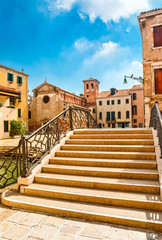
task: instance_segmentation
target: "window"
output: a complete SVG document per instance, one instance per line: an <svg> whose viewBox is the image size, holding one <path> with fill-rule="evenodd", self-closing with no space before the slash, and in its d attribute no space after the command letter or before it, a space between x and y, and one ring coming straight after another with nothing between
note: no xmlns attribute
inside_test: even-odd
<svg viewBox="0 0 162 240"><path fill-rule="evenodd" d="M126 111L126 118L129 118L129 111Z"/></svg>
<svg viewBox="0 0 162 240"><path fill-rule="evenodd" d="M102 105L102 101L99 101L99 105Z"/></svg>
<svg viewBox="0 0 162 240"><path fill-rule="evenodd" d="M8 127L8 121L4 121L4 132L8 132L9 128Z"/></svg>
<svg viewBox="0 0 162 240"><path fill-rule="evenodd" d="M137 128L137 125L132 126L135 128Z"/></svg>
<svg viewBox="0 0 162 240"><path fill-rule="evenodd" d="M103 124L103 128L105 125L106 124Z"/></svg>
<svg viewBox="0 0 162 240"><path fill-rule="evenodd" d="M29 114L29 119L31 119L31 111L29 109L28 116Z"/></svg>
<svg viewBox="0 0 162 240"><path fill-rule="evenodd" d="M119 110L118 115L118 119L121 119L121 112Z"/></svg>
<svg viewBox="0 0 162 240"><path fill-rule="evenodd" d="M136 100L137 98L136 93L133 93L133 100Z"/></svg>
<svg viewBox="0 0 162 240"><path fill-rule="evenodd" d="M119 98L117 101L118 104L121 104L121 100Z"/></svg>
<svg viewBox="0 0 162 240"><path fill-rule="evenodd" d="M110 101L108 99L107 104L108 105L110 105Z"/></svg>
<svg viewBox="0 0 162 240"><path fill-rule="evenodd" d="M143 128L143 123L139 123L139 128Z"/></svg>
<svg viewBox="0 0 162 240"><path fill-rule="evenodd" d="M92 82L91 84L91 89L95 88L94 87L94 84Z"/></svg>
<svg viewBox="0 0 162 240"><path fill-rule="evenodd" d="M102 112L99 112L99 119L102 120Z"/></svg>
<svg viewBox="0 0 162 240"><path fill-rule="evenodd" d="M17 82L18 84L22 84L22 77L17 76Z"/></svg>
<svg viewBox="0 0 162 240"><path fill-rule="evenodd" d="M89 84L87 82L86 87L86 89L89 89Z"/></svg>
<svg viewBox="0 0 162 240"><path fill-rule="evenodd" d="M102 128L101 123L99 123L99 128Z"/></svg>
<svg viewBox="0 0 162 240"><path fill-rule="evenodd" d="M110 121L110 112L107 112L106 120L109 121Z"/></svg>
<svg viewBox="0 0 162 240"><path fill-rule="evenodd" d="M137 123L137 119L134 119L133 122L136 123Z"/></svg>
<svg viewBox="0 0 162 240"><path fill-rule="evenodd" d="M95 113L96 112L94 107L93 109L93 113Z"/></svg>
<svg viewBox="0 0 162 240"><path fill-rule="evenodd" d="M137 115L137 107L138 106L134 105L132 107L132 115Z"/></svg>
<svg viewBox="0 0 162 240"><path fill-rule="evenodd" d="M114 121L115 119L115 112L111 112L111 120Z"/></svg>
<svg viewBox="0 0 162 240"><path fill-rule="evenodd" d="M126 99L126 104L129 104L129 99Z"/></svg>
<svg viewBox="0 0 162 240"><path fill-rule="evenodd" d="M154 42L154 47L158 47L162 46L162 25L160 26L153 27Z"/></svg>
<svg viewBox="0 0 162 240"><path fill-rule="evenodd" d="M89 95L86 95L87 98L89 98Z"/></svg>
<svg viewBox="0 0 162 240"><path fill-rule="evenodd" d="M155 83L155 94L162 94L162 69L156 69L155 71L154 69Z"/></svg>
<svg viewBox="0 0 162 240"><path fill-rule="evenodd" d="M126 123L125 126L128 127L129 127L129 123Z"/></svg>
<svg viewBox="0 0 162 240"><path fill-rule="evenodd" d="M18 98L18 102L21 102L22 101L21 96L21 94L19 94Z"/></svg>
<svg viewBox="0 0 162 240"><path fill-rule="evenodd" d="M18 117L21 117L21 109L18 109Z"/></svg>
<svg viewBox="0 0 162 240"><path fill-rule="evenodd" d="M8 74L8 80L9 82L13 82L13 74L9 73Z"/></svg>
<svg viewBox="0 0 162 240"><path fill-rule="evenodd" d="M111 104L114 105L114 100L113 101L112 99Z"/></svg>
<svg viewBox="0 0 162 240"><path fill-rule="evenodd" d="M120 123L118 123L118 127L122 127L122 124Z"/></svg>
<svg viewBox="0 0 162 240"><path fill-rule="evenodd" d="M50 99L49 100L49 96L44 96L43 98L43 102L46 103L48 103ZM68 98L68 100L69 100L69 99Z"/></svg>

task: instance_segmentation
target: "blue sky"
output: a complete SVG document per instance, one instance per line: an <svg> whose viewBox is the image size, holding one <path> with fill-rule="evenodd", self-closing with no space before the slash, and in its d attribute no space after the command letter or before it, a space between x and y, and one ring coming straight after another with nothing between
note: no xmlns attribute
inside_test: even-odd
<svg viewBox="0 0 162 240"><path fill-rule="evenodd" d="M130 80L128 85L123 85L123 76L133 74L136 76L142 76L142 46L140 32L137 17L140 12L162 7L161 0L88 0L4 0L0 0L0 64L19 70L25 69L25 73L30 75L28 84L30 92L47 78L48 82L66 90L78 94L83 92L83 85L82 81L91 77L96 78L101 82L99 91L108 90L112 87L116 87L117 89L130 87L138 82Z"/></svg>

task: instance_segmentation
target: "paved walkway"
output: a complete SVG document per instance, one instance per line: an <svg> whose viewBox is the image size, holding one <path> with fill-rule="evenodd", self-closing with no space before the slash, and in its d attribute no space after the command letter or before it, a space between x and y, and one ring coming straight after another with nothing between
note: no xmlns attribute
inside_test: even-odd
<svg viewBox="0 0 162 240"><path fill-rule="evenodd" d="M22 211L15 209L11 209L4 206L0 203L0 240L49 240L162 240L162 234L145 231L136 230L131 228L124 228L109 224L94 223L90 223L85 221L78 221L54 216L47 214L38 213L34 213L29 211Z"/></svg>

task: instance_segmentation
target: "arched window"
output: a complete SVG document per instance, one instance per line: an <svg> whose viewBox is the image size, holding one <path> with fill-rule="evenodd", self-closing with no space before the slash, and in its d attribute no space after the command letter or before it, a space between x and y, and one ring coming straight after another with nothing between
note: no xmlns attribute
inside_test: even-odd
<svg viewBox="0 0 162 240"><path fill-rule="evenodd" d="M86 87L86 89L89 89L89 84L87 82Z"/></svg>
<svg viewBox="0 0 162 240"><path fill-rule="evenodd" d="M29 109L28 116L29 114L29 119L31 119L31 111Z"/></svg>
<svg viewBox="0 0 162 240"><path fill-rule="evenodd" d="M95 88L94 87L94 84L92 82L91 84L91 89Z"/></svg>

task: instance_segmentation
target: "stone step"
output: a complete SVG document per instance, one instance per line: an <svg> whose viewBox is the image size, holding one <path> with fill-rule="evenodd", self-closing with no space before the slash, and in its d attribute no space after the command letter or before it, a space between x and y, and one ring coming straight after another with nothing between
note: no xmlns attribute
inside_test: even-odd
<svg viewBox="0 0 162 240"><path fill-rule="evenodd" d="M126 207L151 210L162 211L162 201L160 201L160 196L158 195L138 193L122 192L117 191L89 189L72 187L51 185L34 183L29 186L21 186L21 192L28 195L32 195L44 197L48 197L58 199L70 200L72 201L92 203L117 206L123 207Z"/></svg>
<svg viewBox="0 0 162 240"><path fill-rule="evenodd" d="M159 182L157 181L145 180L125 179L115 178L93 177L86 176L66 175L60 174L44 173L40 173L35 175L35 182L38 183L51 184L65 186L81 187L88 188L100 189L115 190L119 191L138 192L155 194L159 194L160 192Z"/></svg>
<svg viewBox="0 0 162 240"><path fill-rule="evenodd" d="M61 146L61 150L66 150L83 151L102 151L115 152L113 151L122 152L154 152L155 150L154 146L151 146L135 145L136 146L132 145L125 146L117 145L97 145L93 146L85 145L77 145L68 144Z"/></svg>
<svg viewBox="0 0 162 240"><path fill-rule="evenodd" d="M159 211L131 209L126 207L122 207L102 205L97 204L79 203L72 201L57 199L56 200L49 198L39 197L33 196L29 196L15 192L10 190L2 194L2 203L6 205L11 207L25 209L33 211L44 212L57 215L64 216L72 218L77 218L86 220L91 221L100 221L108 223L118 224L127 226L132 227L147 229L155 231L162 232L162 220L161 222L162 217Z"/></svg>
<svg viewBox="0 0 162 240"><path fill-rule="evenodd" d="M71 139L102 139L100 140L105 139L140 139L138 140L143 139L151 139L151 140L153 139L153 135L151 134L106 134L108 135L104 134L76 134L75 135L71 135L70 138Z"/></svg>
<svg viewBox="0 0 162 240"><path fill-rule="evenodd" d="M60 150L62 151L57 151L55 154L56 157L69 157L86 158L93 158L110 159L126 159L149 160L156 160L156 156L155 153L139 152L108 152L90 151L72 151Z"/></svg>
<svg viewBox="0 0 162 240"><path fill-rule="evenodd" d="M54 157L49 160L50 165L51 164L56 164L69 165L84 166L103 167L112 167L116 168L117 167L121 168L123 167L127 168L146 169L157 169L157 165L155 160L129 160L117 159L119 160L113 159L98 159L82 158L84 159L78 158L74 158L58 157Z"/></svg>
<svg viewBox="0 0 162 240"><path fill-rule="evenodd" d="M83 129L79 130L79 129L74 130L74 134L152 134L152 130L150 129L142 128L144 129L140 128L142 129L114 129L116 130L112 129Z"/></svg>
<svg viewBox="0 0 162 240"><path fill-rule="evenodd" d="M64 174L72 175L85 176L101 177L116 178L136 179L154 180L158 180L159 178L158 171L156 170L136 169L116 168L107 168L97 167L77 166L71 166L67 165L65 166L63 165L50 164L43 166L42 171L45 173Z"/></svg>
<svg viewBox="0 0 162 240"><path fill-rule="evenodd" d="M93 139L68 139L70 140L66 140L66 144L72 144L89 145L152 145L154 144L153 140L149 140L145 139L141 140L141 139L134 140L130 139L128 140L126 139L122 140L118 139L112 140L106 140L108 139L104 140L98 139L97 140Z"/></svg>

